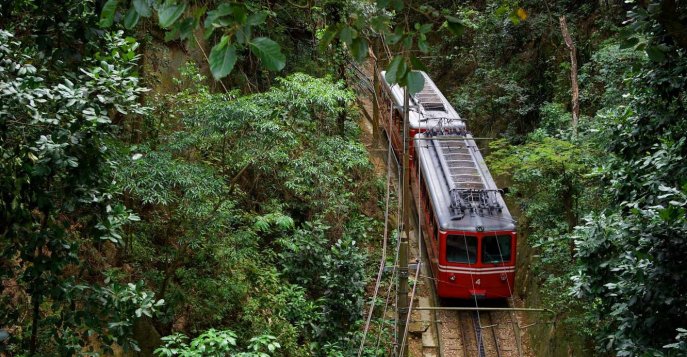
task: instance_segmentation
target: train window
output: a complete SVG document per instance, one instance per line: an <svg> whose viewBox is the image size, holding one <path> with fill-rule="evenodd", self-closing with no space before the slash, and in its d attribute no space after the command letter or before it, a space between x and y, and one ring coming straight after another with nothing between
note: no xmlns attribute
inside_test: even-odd
<svg viewBox="0 0 687 357"><path fill-rule="evenodd" d="M474 264L477 260L477 238L473 236L457 235L448 235L446 242L446 258L448 262L457 263L465 263Z"/></svg>
<svg viewBox="0 0 687 357"><path fill-rule="evenodd" d="M482 264L509 262L511 259L511 236L505 235L500 235L498 236L484 236L482 242Z"/></svg>

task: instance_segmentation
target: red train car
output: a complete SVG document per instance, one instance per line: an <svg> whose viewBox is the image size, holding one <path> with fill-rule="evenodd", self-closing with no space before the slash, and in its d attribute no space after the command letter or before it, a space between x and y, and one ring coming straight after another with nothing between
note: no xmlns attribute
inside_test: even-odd
<svg viewBox="0 0 687 357"><path fill-rule="evenodd" d="M411 99L411 130L414 134L410 145L413 150L413 160L411 181L418 210L421 214L421 223L437 295L443 298L456 298L469 299L476 298L497 299L510 297L514 289L517 238L514 221L507 208L502 196L502 191L498 189L473 138L466 130L465 124L428 76L423 73L425 77L425 89ZM392 100L394 114L384 128L391 131L399 125L398 118L402 118L402 105L398 105L399 93L402 99L402 90L397 86L386 86ZM393 140L395 133L387 131L397 152L403 152L402 140Z"/></svg>
<svg viewBox="0 0 687 357"><path fill-rule="evenodd" d="M422 212L426 246L432 271L435 278L437 295L441 297L460 298L486 298L493 299L510 297L514 289L514 280L516 257L516 227L503 199L492 178L474 141L469 136L438 135L428 132L415 136L416 155L422 172L417 183L420 190L418 209Z"/></svg>

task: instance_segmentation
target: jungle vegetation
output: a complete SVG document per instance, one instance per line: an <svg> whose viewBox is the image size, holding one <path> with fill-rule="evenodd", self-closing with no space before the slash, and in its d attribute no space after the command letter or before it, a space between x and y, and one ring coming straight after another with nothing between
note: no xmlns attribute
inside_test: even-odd
<svg viewBox="0 0 687 357"><path fill-rule="evenodd" d="M428 70L476 135L498 138L485 147L491 169L510 185L510 198L521 210L519 226L527 254L518 269L529 272L519 293L526 303L555 310L555 327L530 333L556 340L559 355L671 356L687 354L687 165L687 5L677 0L611 1L540 0L454 1L349 0L299 1L67 0L62 2L0 1L0 325L0 331L10 336L0 342L0 356L141 354L165 356L349 356L358 353L367 287L372 283L383 224L385 177L376 174L361 136L350 64L368 61L371 52L387 71L386 79L419 91L423 82L416 70ZM384 342L393 331L385 316L376 316L375 333ZM560 25L563 16L577 51L573 65ZM571 103L571 68L578 72L579 108ZM366 343L365 356L388 355L390 346Z"/></svg>

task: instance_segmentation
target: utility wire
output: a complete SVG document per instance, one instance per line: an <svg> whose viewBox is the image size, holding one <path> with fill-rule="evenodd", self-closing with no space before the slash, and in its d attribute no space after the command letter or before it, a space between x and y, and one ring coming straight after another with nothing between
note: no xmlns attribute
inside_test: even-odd
<svg viewBox="0 0 687 357"><path fill-rule="evenodd" d="M376 300L384 270L386 259L387 240L388 234L389 212L390 189L391 183L391 147L389 147L387 158L387 182L385 202L385 218L382 251L382 255L380 260L380 264L377 276L373 295L363 334L359 348L358 357L362 355L367 334L369 330L372 317L375 306Z"/></svg>
<svg viewBox="0 0 687 357"><path fill-rule="evenodd" d="M411 297L409 301L409 305L408 312L406 318L406 322L401 345L401 349L399 355L399 356L403 356L404 349L405 349L407 334L408 334L410 319L412 312L413 303L415 295L417 284L419 274L421 266L421 263L418 263L416 269L414 280L413 288L411 292Z"/></svg>

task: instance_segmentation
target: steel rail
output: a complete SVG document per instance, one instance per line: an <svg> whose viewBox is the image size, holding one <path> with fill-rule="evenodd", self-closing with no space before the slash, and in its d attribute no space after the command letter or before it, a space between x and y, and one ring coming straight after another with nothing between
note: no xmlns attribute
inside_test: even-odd
<svg viewBox="0 0 687 357"><path fill-rule="evenodd" d="M471 319L473 324L473 327L475 332L475 336L477 349L477 353L479 357L486 357L486 347L483 340L484 338L480 318L477 311L473 311L471 315Z"/></svg>
<svg viewBox="0 0 687 357"><path fill-rule="evenodd" d="M492 315L491 311L486 314L489 325L490 326L483 326L483 328L491 328L493 340L497 357L501 357L501 352L496 331L496 326L497 328L498 324L494 324Z"/></svg>

